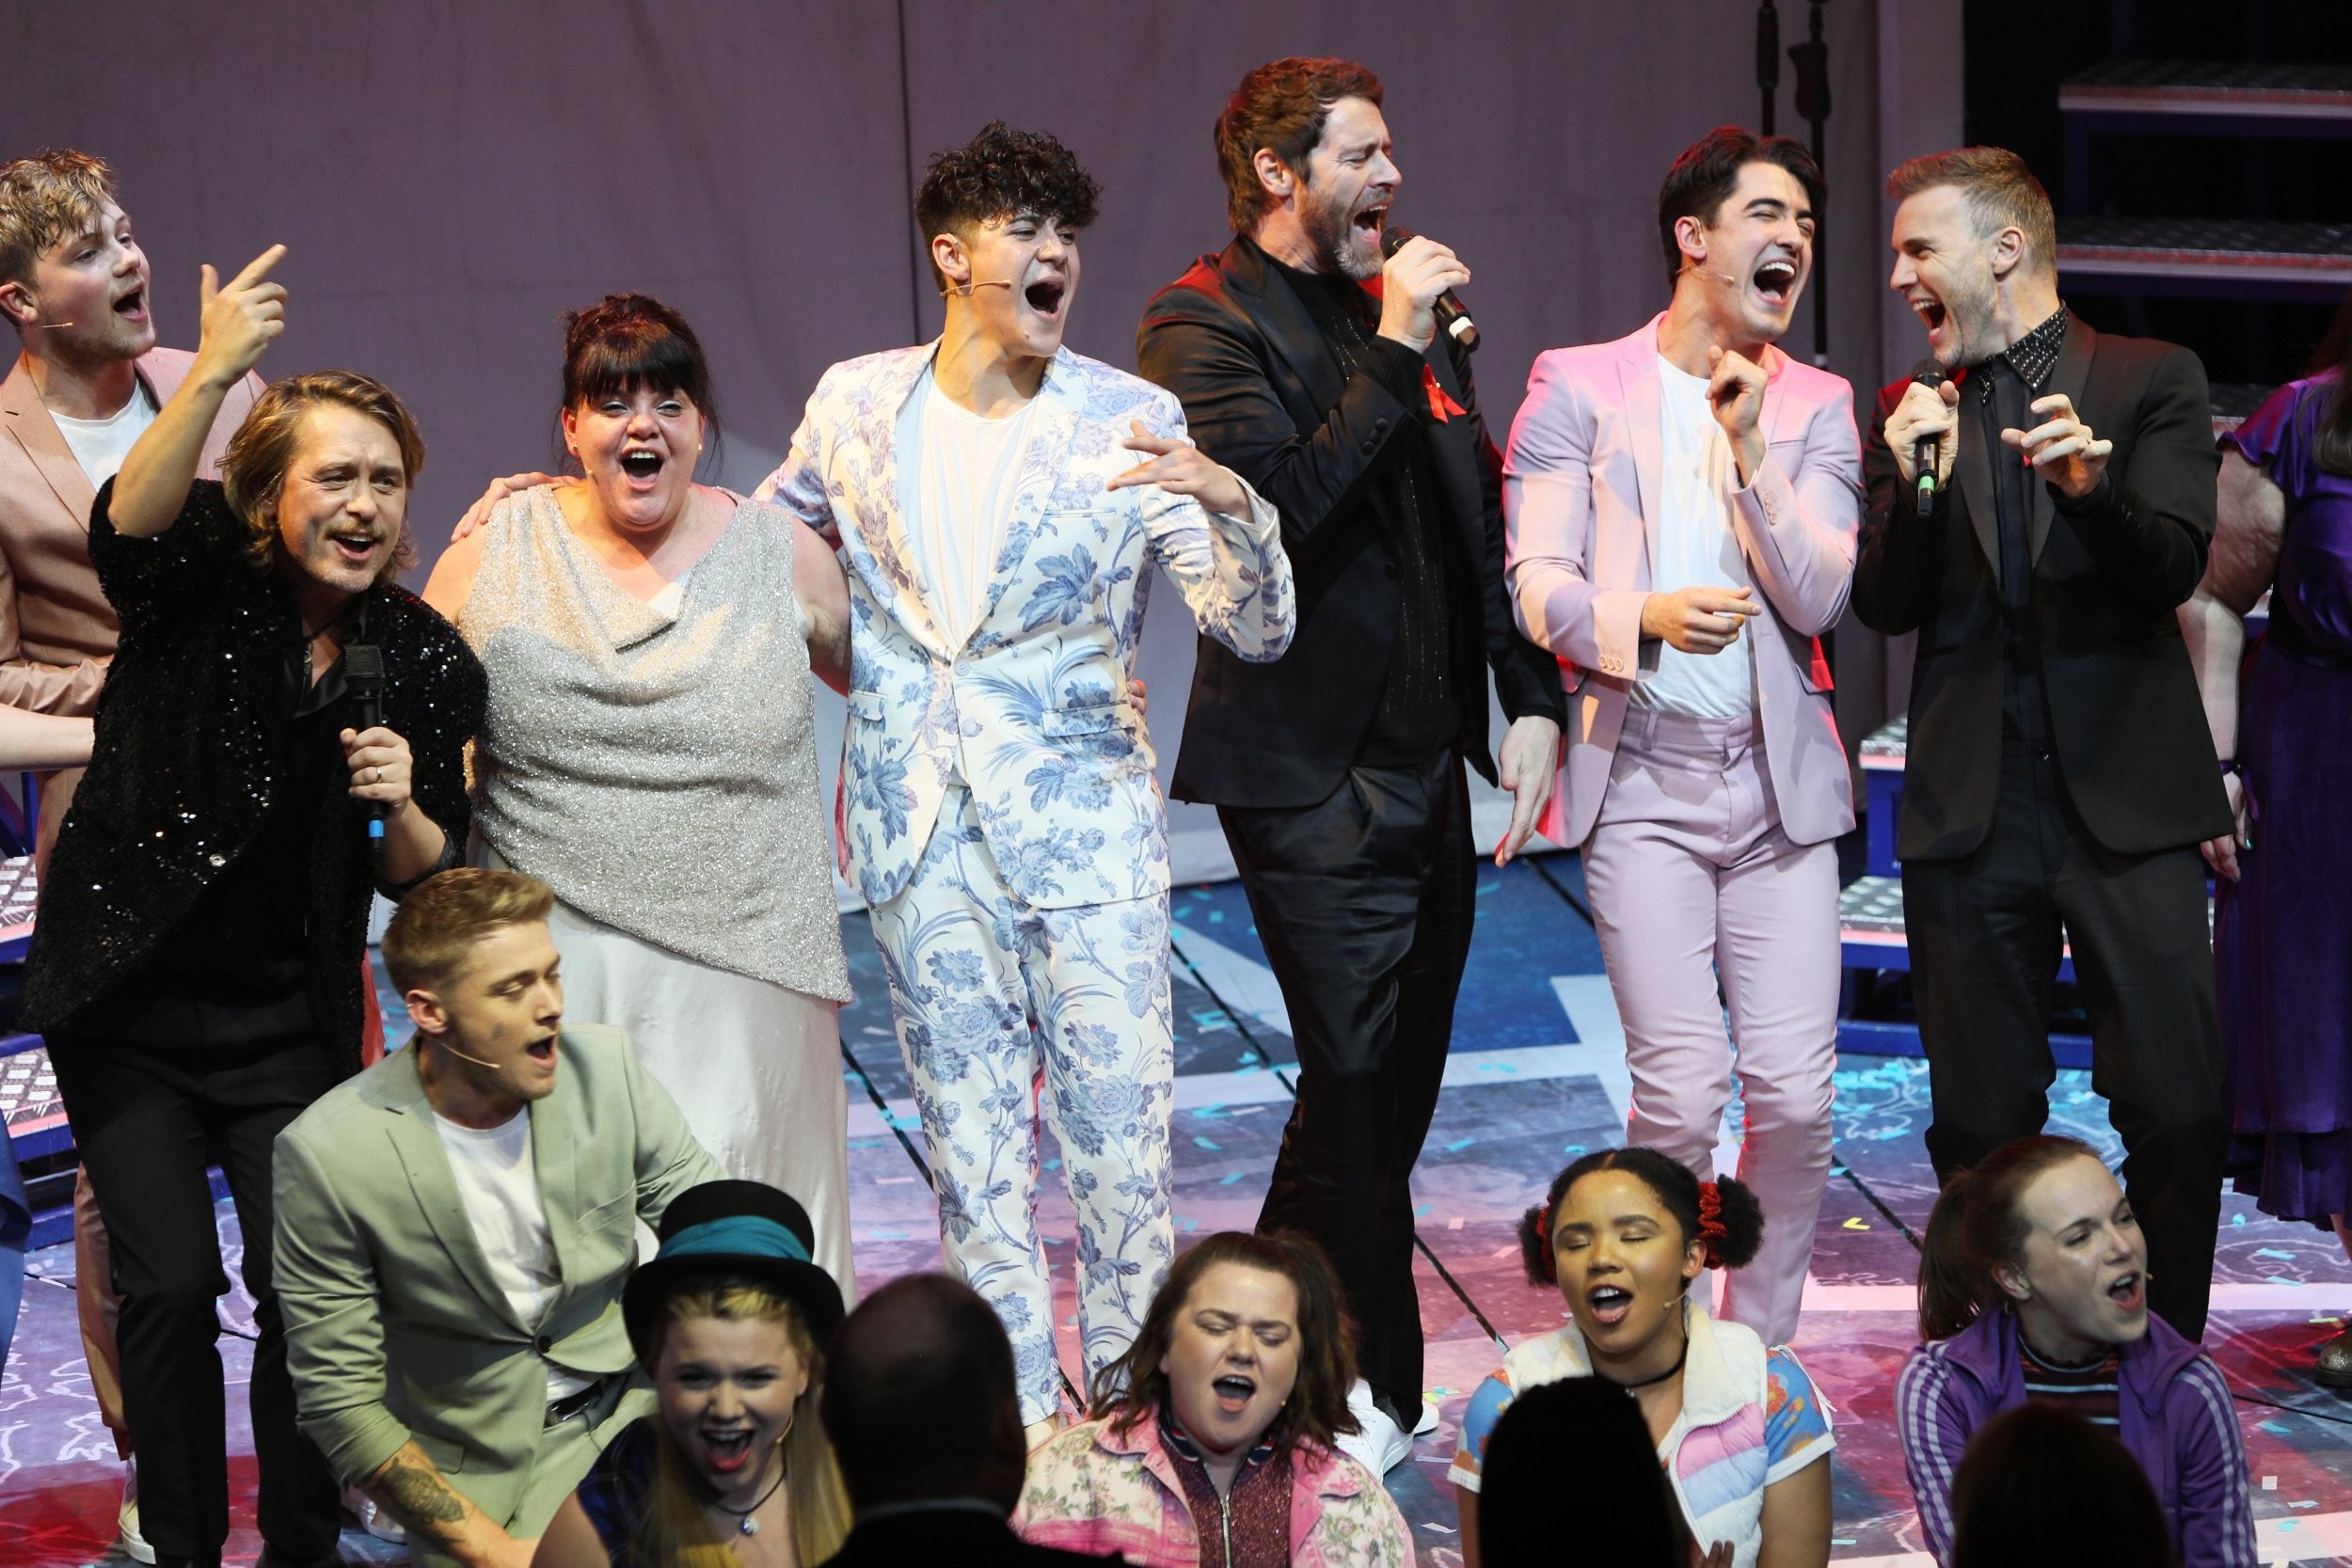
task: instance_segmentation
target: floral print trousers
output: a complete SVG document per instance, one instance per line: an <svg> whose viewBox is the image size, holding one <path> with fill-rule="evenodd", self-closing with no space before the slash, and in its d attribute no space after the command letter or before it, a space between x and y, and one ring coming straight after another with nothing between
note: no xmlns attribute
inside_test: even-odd
<svg viewBox="0 0 2352 1568"><path fill-rule="evenodd" d="M1052 1416L1060 1395L1050 1278L1035 1216L1039 1115L1055 1132L1078 1226L1079 1316L1087 1382L1127 1350L1171 1259L1170 1153L1173 1060L1168 895L1056 909L1037 909L1009 890L993 861L968 792L953 784L915 874L896 896L870 911L900 1046L914 1085L940 1211L943 1253L950 1269L992 1303L1011 1339L1024 1423Z"/></svg>

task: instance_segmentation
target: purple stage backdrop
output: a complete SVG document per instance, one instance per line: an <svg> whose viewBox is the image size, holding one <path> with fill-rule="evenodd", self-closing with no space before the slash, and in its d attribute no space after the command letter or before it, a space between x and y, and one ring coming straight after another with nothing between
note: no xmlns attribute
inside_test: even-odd
<svg viewBox="0 0 2352 1568"><path fill-rule="evenodd" d="M1209 129L1226 93L1249 66L1284 54L1349 54L1382 74L1403 181L1396 217L1455 246L1476 275L1465 293L1486 340L1477 366L1488 422L1503 439L1534 355L1546 346L1623 335L1664 303L1654 195L1670 158L1710 124L1757 121L1753 7L1742 0L1234 3L1041 0L568 0L554 2L77 0L12 8L0 102L0 156L70 144L108 157L153 265L163 341L194 346L198 263L233 271L273 241L288 243L289 328L263 374L343 364L383 377L418 413L432 451L412 519L427 563L486 476L550 461L562 309L624 287L654 293L686 311L709 347L724 421L723 482L745 487L775 462L827 363L931 334L941 319L907 214L913 174L992 118L1055 133L1104 185L1101 220L1087 235L1072 346L1131 366L1135 319L1152 292L1228 238ZM1838 0L1826 8L1835 108L1828 138L1831 367L1866 388L1916 348L1883 306L1885 220L1878 186L1890 159L1957 139L1958 28L1934 0ZM1173 593L1162 594L1144 656L1165 768L1179 737L1192 644ZM1209 814L1179 808L1179 874L1213 874L1223 852ZM1874 644L1840 655L1857 727L1878 718L1883 670ZM1952 64L1917 92L1882 91L1923 57ZM1784 67L1779 129L1803 131ZM1802 35L1806 6L1784 3L1784 43ZM1810 354L1810 299L1790 345Z"/></svg>

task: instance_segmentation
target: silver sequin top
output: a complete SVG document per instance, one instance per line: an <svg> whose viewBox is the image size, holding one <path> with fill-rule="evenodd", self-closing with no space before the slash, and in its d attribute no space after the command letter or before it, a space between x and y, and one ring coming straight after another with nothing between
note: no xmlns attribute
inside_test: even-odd
<svg viewBox="0 0 2352 1568"><path fill-rule="evenodd" d="M457 625L489 673L489 711L474 753L476 817L487 842L509 865L547 881L564 902L596 920L697 961L838 1002L850 996L831 878L831 844L818 800L810 664L792 578L794 518L768 504L740 500L723 536L657 607L624 593L572 533L548 488L516 494L494 512L478 572Z"/></svg>

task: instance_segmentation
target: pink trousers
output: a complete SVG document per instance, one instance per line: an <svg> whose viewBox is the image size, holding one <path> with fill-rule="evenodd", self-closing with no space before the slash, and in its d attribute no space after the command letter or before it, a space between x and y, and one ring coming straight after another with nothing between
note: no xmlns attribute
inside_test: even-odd
<svg viewBox="0 0 2352 1568"><path fill-rule="evenodd" d="M1738 1178L1753 1189L1767 1217L1762 1247L1753 1263L1727 1277L1723 1312L1777 1346L1794 1336L1831 1153L1836 1006L1840 977L1837 865L1834 842L1799 847L1785 834L1755 719L1708 720L1635 708L1628 712L1595 828L1582 849L1592 911L1628 1045L1632 1094L1627 1140L1667 1153L1708 1180L1737 1063L1745 1114Z"/></svg>

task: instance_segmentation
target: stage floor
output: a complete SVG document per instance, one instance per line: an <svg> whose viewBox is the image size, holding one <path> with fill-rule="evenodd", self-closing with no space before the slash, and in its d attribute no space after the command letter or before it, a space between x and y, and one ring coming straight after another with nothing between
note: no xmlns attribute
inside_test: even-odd
<svg viewBox="0 0 2352 1568"><path fill-rule="evenodd" d="M1627 1086L1619 1032L1572 855L1553 855L1479 874L1477 928L1443 1099L1414 1184L1423 1248L1418 1263L1430 1387L1444 1421L1388 1479L1429 1566L1457 1564L1455 1496L1442 1478L1468 1394L1499 1361L1500 1346L1555 1326L1565 1311L1555 1292L1527 1286L1517 1263L1516 1217L1576 1153L1621 1140ZM1837 1165L1821 1216L1798 1351L1836 1412L1836 1562L1928 1568L1890 1414L1894 1377L1912 1345L1916 1243L1934 1192L1919 1135L1926 1118L1925 1064L1914 1059L1848 1056L1837 1076ZM2231 1380L2251 1470L2265 1562L2352 1560L2352 1400L2314 1386L2310 1354L2352 1306L2352 1270L2331 1234L2270 1222L2235 1196L2225 1200L2214 1320L2206 1342ZM1176 895L1178 1074L1175 1144L1180 1236L1251 1225L1289 1101L1292 1053L1281 1006L1236 884ZM120 1472L91 1402L74 1322L70 1246L32 1255L23 1320L0 1391L0 1561L32 1567L94 1561L110 1541ZM906 1077L890 1031L880 967L862 915L844 919L859 999L841 1015L850 1097L850 1156L860 1281L865 1288L939 1260ZM2063 1073L2052 1092L2052 1124L2121 1156L2087 1074ZM1076 1368L1068 1201L1050 1179L1041 1207L1062 1308L1065 1366ZM252 1559L250 1439L232 1398L233 1560ZM238 1292L225 1306L224 1359L232 1384L246 1375L250 1307ZM401 1554L349 1531L348 1556L394 1561ZM237 1227L224 1203L218 1224L233 1263Z"/></svg>

